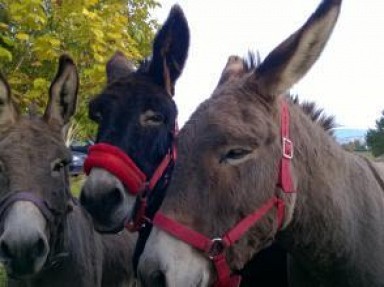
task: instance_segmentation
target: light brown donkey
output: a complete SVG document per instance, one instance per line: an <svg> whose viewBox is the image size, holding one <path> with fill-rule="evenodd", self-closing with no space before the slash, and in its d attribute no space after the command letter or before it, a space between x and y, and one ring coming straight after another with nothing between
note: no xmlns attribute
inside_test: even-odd
<svg viewBox="0 0 384 287"><path fill-rule="evenodd" d="M291 254L290 279L292 286L384 286L384 186L383 175L373 163L366 159L344 151L317 121L313 121L303 109L282 95L308 71L320 55L331 33L339 15L341 0L324 0L305 25L271 52L263 62L252 70L226 75L211 97L196 110L179 134L178 145L179 156L167 194L160 210L153 220L155 225L139 263L139 278L144 286L209 286L215 282L230 287L235 277L228 278L227 266L232 273L242 268L253 255L275 241Z"/></svg>
<svg viewBox="0 0 384 287"><path fill-rule="evenodd" d="M134 279L131 259L136 236L123 232L118 235L101 235L95 231L91 218L72 196L69 190L69 178L67 165L71 159L71 154L64 143L62 131L75 112L78 86L78 75L73 61L67 56L61 56L58 72L50 88L50 95L44 116L24 116L19 113L12 99L10 89L4 78L0 76L0 257L9 278L9 286L26 287L69 287L132 286Z"/></svg>

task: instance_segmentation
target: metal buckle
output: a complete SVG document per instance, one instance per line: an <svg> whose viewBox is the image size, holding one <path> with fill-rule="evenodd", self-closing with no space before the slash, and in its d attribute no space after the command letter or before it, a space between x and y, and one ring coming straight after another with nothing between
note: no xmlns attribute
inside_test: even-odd
<svg viewBox="0 0 384 287"><path fill-rule="evenodd" d="M207 253L210 260L212 260L219 255L223 253L226 247L226 245L223 239L221 238L215 238L211 240L211 244L209 249Z"/></svg>
<svg viewBox="0 0 384 287"><path fill-rule="evenodd" d="M294 151L293 144L291 140L285 137L283 137L282 140L282 154L284 158L291 159L293 158Z"/></svg>

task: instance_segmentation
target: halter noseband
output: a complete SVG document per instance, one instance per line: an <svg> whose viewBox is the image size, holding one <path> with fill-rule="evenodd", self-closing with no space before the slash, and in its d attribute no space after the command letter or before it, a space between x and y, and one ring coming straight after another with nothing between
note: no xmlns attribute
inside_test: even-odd
<svg viewBox="0 0 384 287"><path fill-rule="evenodd" d="M97 167L105 169L114 175L126 186L128 191L131 195L140 197L132 216L132 219L128 220L125 227L131 232L140 230L140 229L147 220L146 216L147 200L149 193L153 191L160 179L165 175L168 168L176 160L176 148L174 142L149 180L146 176L129 156L124 151L117 147L106 143L98 143L89 148L88 155L84 163L84 171L88 176L92 168ZM173 137L177 130L177 124L173 133Z"/></svg>
<svg viewBox="0 0 384 287"><path fill-rule="evenodd" d="M69 255L65 250L65 246L66 242L64 237L58 237L57 233L60 228L64 228L65 216L72 210L68 208L64 212L54 209L48 202L48 201L35 194L31 192L23 191L18 191L20 192L10 193L1 198L0 203L0 219L4 216L11 205L19 201L27 201L33 203L40 211L44 217L50 224L52 229L55 229L55 232L51 233L50 248L50 253L44 265L46 269L55 266ZM70 200L74 200L72 196ZM56 217L60 215L60 218Z"/></svg>
<svg viewBox="0 0 384 287"><path fill-rule="evenodd" d="M244 218L222 236L217 238L211 239L200 233L195 231L168 217L159 211L156 214L153 220L154 225L199 250L204 252L213 263L216 270L217 276L214 287L235 287L240 285L241 279L241 275L232 275L224 253L225 250L236 243L245 233L274 207L277 207L277 214L278 230L282 227L285 211L285 203L278 195L274 195L255 211ZM293 188L292 177L290 169L290 162L293 157L293 144L289 136L289 112L287 103L283 100L281 108L281 128L282 150L282 156L280 160L278 181L276 186L282 189L284 193L291 193L295 192Z"/></svg>
<svg viewBox="0 0 384 287"><path fill-rule="evenodd" d="M55 217L54 214L53 208L49 206L48 202L40 197L30 192L29 192L21 191L23 192L19 192L10 194L2 199L1 198L0 205L0 218L2 218L10 206L14 203L18 201L27 201L31 202L36 206L37 206L47 221L52 222L53 222Z"/></svg>

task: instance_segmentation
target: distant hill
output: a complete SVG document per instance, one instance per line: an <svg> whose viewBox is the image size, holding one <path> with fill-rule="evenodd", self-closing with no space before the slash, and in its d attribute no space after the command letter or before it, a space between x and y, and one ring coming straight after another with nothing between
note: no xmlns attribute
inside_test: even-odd
<svg viewBox="0 0 384 287"><path fill-rule="evenodd" d="M334 134L336 138L337 141L341 144L343 144L357 140L358 140L363 143L364 141L365 143L365 136L368 130L364 129L344 128L337 128L335 129L334 130Z"/></svg>

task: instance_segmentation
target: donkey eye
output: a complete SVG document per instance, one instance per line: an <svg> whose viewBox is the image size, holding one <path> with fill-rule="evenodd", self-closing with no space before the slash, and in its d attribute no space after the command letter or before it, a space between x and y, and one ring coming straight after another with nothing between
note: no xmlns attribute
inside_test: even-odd
<svg viewBox="0 0 384 287"><path fill-rule="evenodd" d="M69 164L69 161L60 159L58 159L51 163L52 167L52 172L60 172L65 166Z"/></svg>
<svg viewBox="0 0 384 287"><path fill-rule="evenodd" d="M236 148L234 149L230 149L226 154L221 157L220 162L221 163L234 163L243 159L248 155L252 153L252 149Z"/></svg>
<svg viewBox="0 0 384 287"><path fill-rule="evenodd" d="M164 123L165 119L164 115L160 113L156 112L152 110L147 110L147 111L140 115L140 124L143 126L158 126Z"/></svg>

